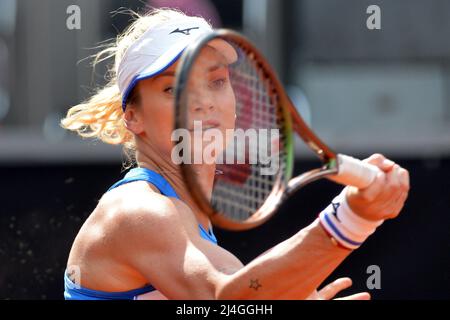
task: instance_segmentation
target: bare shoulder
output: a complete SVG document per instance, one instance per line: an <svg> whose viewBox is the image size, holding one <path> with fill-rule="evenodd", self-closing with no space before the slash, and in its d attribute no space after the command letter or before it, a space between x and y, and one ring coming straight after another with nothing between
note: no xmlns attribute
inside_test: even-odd
<svg viewBox="0 0 450 320"><path fill-rule="evenodd" d="M158 192L149 184L143 181L140 181L124 185L104 194L100 200L97 208L99 216L111 231L120 231L123 237L127 232L131 232L131 236L144 232L147 234L152 231L156 231L160 234L164 232L166 227L172 229L176 229L178 225L188 226L194 224L195 221L192 214L187 214L189 208L180 200L162 195Z"/></svg>
<svg viewBox="0 0 450 320"><path fill-rule="evenodd" d="M72 246L67 265L76 265L82 268L83 274L83 285L100 290L126 291L131 288L142 286L148 281L132 266L132 260L146 252L160 253L166 247L174 245L183 246L187 240L185 226L193 223L181 217L188 215L178 214L183 207L181 201L163 196L149 184L142 181L127 184L104 194L92 213L82 226ZM109 270L106 276L103 270Z"/></svg>
<svg viewBox="0 0 450 320"><path fill-rule="evenodd" d="M185 211L190 209L179 200L163 196L149 184L143 181L138 181L121 186L106 193L102 196L93 212L85 222L79 232L73 244L68 263L78 263L79 257L90 258L106 257L112 261L126 259L126 254L143 248L158 251L163 249L169 243L181 245L186 241L188 232L195 223L194 218Z"/></svg>

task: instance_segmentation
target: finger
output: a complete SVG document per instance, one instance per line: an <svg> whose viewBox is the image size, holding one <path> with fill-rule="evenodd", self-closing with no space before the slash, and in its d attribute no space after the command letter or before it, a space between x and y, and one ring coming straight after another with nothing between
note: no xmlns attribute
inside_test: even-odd
<svg viewBox="0 0 450 320"><path fill-rule="evenodd" d="M335 299L333 300L370 300L371 298L370 294L366 292L361 292L363 293L359 293L344 297Z"/></svg>
<svg viewBox="0 0 450 320"><path fill-rule="evenodd" d="M396 163L388 159L384 159L384 160L379 168L383 171L385 172L389 172L394 166L395 164Z"/></svg>
<svg viewBox="0 0 450 320"><path fill-rule="evenodd" d="M406 200L408 196L409 188L409 175L407 171L396 164L394 170L387 174L387 183L385 188L384 193L389 195L391 195L384 200L384 204L381 209L386 214L386 218L389 219L397 217L403 207Z"/></svg>
<svg viewBox="0 0 450 320"><path fill-rule="evenodd" d="M395 198L397 197L399 191L401 191L400 185L401 187L400 176L400 171L401 167L397 164L395 164L390 172L386 173L386 181L384 191L388 194L396 193Z"/></svg>
<svg viewBox="0 0 450 320"><path fill-rule="evenodd" d="M323 300L320 296L318 292L316 291L318 290L314 290L306 299L307 300Z"/></svg>
<svg viewBox="0 0 450 320"><path fill-rule="evenodd" d="M397 174L397 178L402 197L405 197L406 200L406 198L409 192L409 175L408 171L401 167L399 167L399 168L396 174Z"/></svg>
<svg viewBox="0 0 450 320"><path fill-rule="evenodd" d="M382 195L386 186L387 181L386 178L386 174L380 171L377 174L374 181L373 181L371 185L363 190L359 190L360 195L370 203ZM352 191L355 192L359 192L356 188Z"/></svg>
<svg viewBox="0 0 450 320"><path fill-rule="evenodd" d="M408 192L406 191L402 191L404 192L401 192L397 199L394 202L391 207L392 209L387 214L386 219L392 219L397 217L401 211L404 206L405 203L408 195Z"/></svg>
<svg viewBox="0 0 450 320"><path fill-rule="evenodd" d="M375 153L377 154L373 154L369 157L363 160L363 162L369 163L375 165L381 165L381 163L386 159L383 154Z"/></svg>
<svg viewBox="0 0 450 320"><path fill-rule="evenodd" d="M400 178L400 182L404 190L408 191L410 187L410 179L408 170L401 168L400 173L399 171Z"/></svg>
<svg viewBox="0 0 450 320"><path fill-rule="evenodd" d="M339 278L326 286L318 292L323 299L328 300L332 299L336 294L345 289L350 287L352 284L352 280L349 278Z"/></svg>
<svg viewBox="0 0 450 320"><path fill-rule="evenodd" d="M388 159L383 155L378 153L372 155L368 158L363 161L374 165L381 169L382 171L387 172L391 170L395 163L392 161Z"/></svg>
<svg viewBox="0 0 450 320"><path fill-rule="evenodd" d="M380 204L379 209L383 211L387 214L390 214L396 207L396 205L401 198L404 193L402 186L401 188L400 175L400 167L395 163L393 170L386 174L386 181L383 190L377 200Z"/></svg>

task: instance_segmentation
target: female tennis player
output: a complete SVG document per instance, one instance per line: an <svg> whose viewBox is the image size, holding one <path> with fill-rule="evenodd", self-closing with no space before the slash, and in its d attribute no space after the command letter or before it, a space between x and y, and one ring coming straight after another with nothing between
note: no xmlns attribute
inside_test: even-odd
<svg viewBox="0 0 450 320"><path fill-rule="evenodd" d="M95 62L114 57L115 61L110 82L84 103L72 107L62 122L62 127L76 132L83 137L95 137L106 143L123 145L133 168L103 195L94 211L85 222L73 243L64 277L66 299L329 299L352 284L349 278L339 279L320 290L316 290L337 266L372 233L384 220L394 218L399 214L407 197L409 186L408 171L377 153L365 161L382 169L375 181L365 190L346 187L331 208L340 212L334 230L341 238L331 235L318 219L295 235L275 246L246 265L231 253L219 246L207 215L198 210L185 187L179 168L171 159L174 108L173 85L178 59L186 46L200 34L211 31L210 25L201 17L190 17L173 10L163 9L139 16L115 43L98 54ZM209 89L195 88L191 90L209 90L207 100L194 102L192 113L202 118L204 127L225 130L234 126L234 99L228 76L227 64L233 63L237 59L235 50L224 41L217 41L203 51L199 59L207 72L199 72L199 76L206 74ZM204 176L204 188L210 188L215 172L206 166L201 171ZM348 299L369 299L369 294L363 292L345 298ZM70 271L78 270L78 275Z"/></svg>

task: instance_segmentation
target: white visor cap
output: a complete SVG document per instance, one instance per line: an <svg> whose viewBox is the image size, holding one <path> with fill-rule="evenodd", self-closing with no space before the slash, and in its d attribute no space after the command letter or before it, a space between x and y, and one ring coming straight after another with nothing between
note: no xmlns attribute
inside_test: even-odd
<svg viewBox="0 0 450 320"><path fill-rule="evenodd" d="M211 27L203 18L197 17L186 17L180 20L155 26L146 31L142 36L127 49L118 67L117 74L118 84L122 98L122 108L125 110L127 99L132 90L140 80L154 77L169 67L179 58L186 47L200 36L213 31ZM220 52L225 58L229 64L235 62L238 58L237 52L230 44L223 40L216 39L207 44Z"/></svg>

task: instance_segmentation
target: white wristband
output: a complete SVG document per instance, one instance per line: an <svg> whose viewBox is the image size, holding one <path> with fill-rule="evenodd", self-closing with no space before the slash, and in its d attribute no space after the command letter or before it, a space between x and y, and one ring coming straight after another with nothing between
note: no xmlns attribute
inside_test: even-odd
<svg viewBox="0 0 450 320"><path fill-rule="evenodd" d="M338 196L334 198L331 204L319 214L319 219L322 225L331 236L344 247L351 249L356 249L385 221L370 221L363 218L354 213L349 206L346 199L346 194L347 188L345 188Z"/></svg>

